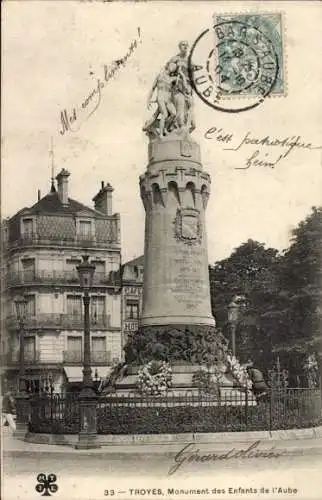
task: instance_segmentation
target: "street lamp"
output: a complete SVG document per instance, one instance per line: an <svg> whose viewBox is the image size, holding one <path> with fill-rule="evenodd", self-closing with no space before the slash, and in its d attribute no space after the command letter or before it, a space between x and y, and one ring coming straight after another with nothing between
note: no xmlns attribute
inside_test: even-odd
<svg viewBox="0 0 322 500"><path fill-rule="evenodd" d="M95 269L95 265L88 262L89 256L85 255L81 264L77 268L80 281L80 285L84 294L83 298L84 308L84 349L83 372L83 385L79 397L80 423L80 430L78 443L76 445L76 449L84 449L97 448L100 446L96 443L97 429L96 410L97 396L93 389L93 382L91 374L91 361L90 338L90 321L89 310L90 300L89 291L92 286Z"/></svg>
<svg viewBox="0 0 322 500"><path fill-rule="evenodd" d="M19 341L20 345L19 358L19 393L23 396L26 392L25 367L24 358L24 323L26 316L28 300L23 296L19 297L15 300L16 311L19 327Z"/></svg>
<svg viewBox="0 0 322 500"><path fill-rule="evenodd" d="M88 387L92 387L91 364L90 339L90 321L89 310L90 300L89 291L92 286L93 281L93 277L95 270L95 265L88 262L89 256L84 254L83 258L83 262L75 269L77 269L80 281L80 285L84 293L83 299L84 307L84 349L83 372L83 388Z"/></svg>
<svg viewBox="0 0 322 500"><path fill-rule="evenodd" d="M240 306L240 305L237 301L237 297L234 297L231 302L228 306L228 321L230 325L231 329L232 345L232 353L234 357L236 354L236 330L239 318Z"/></svg>
<svg viewBox="0 0 322 500"><path fill-rule="evenodd" d="M19 325L19 340L20 344L19 363L19 391L16 397L16 428L14 435L19 438L24 438L27 432L30 411L29 404L29 398L26 389L24 354L24 322L27 310L27 299L24 297L20 297L15 300L16 312Z"/></svg>

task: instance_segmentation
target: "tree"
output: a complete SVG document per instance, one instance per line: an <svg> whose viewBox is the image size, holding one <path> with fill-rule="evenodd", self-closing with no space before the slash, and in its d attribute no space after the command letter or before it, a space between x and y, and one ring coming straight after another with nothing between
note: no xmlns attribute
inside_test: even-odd
<svg viewBox="0 0 322 500"><path fill-rule="evenodd" d="M250 239L234 250L230 257L221 261L210 267L210 276L212 309L218 325L222 330L226 338L230 338L230 329L227 316L228 306L235 295L245 296L246 304L240 316L236 333L236 348L238 358L243 362L250 358L263 367L263 364L268 367L271 361L269 357L270 349L273 339L273 331L277 331L272 326L272 321L268 322L264 314L277 307L276 300L278 285L278 272L280 257L277 250L273 248L267 248L261 243Z"/></svg>
<svg viewBox="0 0 322 500"><path fill-rule="evenodd" d="M280 299L284 306L279 312L283 326L283 333L276 348L291 363L295 363L300 370L307 356L316 351L321 353L322 298L322 208L313 207L311 212L306 219L299 224L292 232L292 244L284 254L281 263L279 277Z"/></svg>

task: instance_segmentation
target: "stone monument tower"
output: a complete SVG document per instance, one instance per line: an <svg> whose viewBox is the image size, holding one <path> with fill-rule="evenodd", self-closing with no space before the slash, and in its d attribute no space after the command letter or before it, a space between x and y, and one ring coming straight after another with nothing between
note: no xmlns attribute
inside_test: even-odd
<svg viewBox="0 0 322 500"><path fill-rule="evenodd" d="M151 328L163 329L175 328L184 330L187 326L192 332L195 328L207 331L214 328L215 322L211 312L205 213L210 191L210 177L202 168L199 145L191 139L190 134L194 128L193 98L188 76L188 42L180 42L178 54L169 60L155 80L149 98L149 102L155 93L158 107L153 116L145 125L144 129L149 137L148 164L145 173L140 176L140 191L146 214L145 225L145 251L143 301L143 308L140 325L140 329Z"/></svg>

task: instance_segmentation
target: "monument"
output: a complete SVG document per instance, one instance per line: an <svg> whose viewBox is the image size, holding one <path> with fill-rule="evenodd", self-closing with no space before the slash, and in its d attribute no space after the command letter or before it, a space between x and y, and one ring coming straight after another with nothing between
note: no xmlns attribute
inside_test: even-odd
<svg viewBox="0 0 322 500"><path fill-rule="evenodd" d="M210 193L211 176L203 170L199 145L192 139L191 134L195 127L193 95L188 75L188 43L183 41L179 43L179 52L167 62L153 83L148 99L148 108L154 102L157 106L152 116L145 124L143 129L149 138L147 168L140 178L140 192L145 211L145 237L143 295L143 306L138 331L129 337L124 348L126 368L122 365L114 368L116 391L147 393L151 395L159 395L169 389L176 394L200 391L200 381L212 380L217 388L218 400L222 395L224 385L230 390L237 383L244 384L248 373L240 367L237 360L228 353L227 341L216 328L211 309L205 212ZM226 377L228 364L235 373L234 377ZM102 386L113 387L112 381L108 380Z"/></svg>
<svg viewBox="0 0 322 500"><path fill-rule="evenodd" d="M140 176L140 191L146 214L145 225L145 249L143 297L143 309L140 325L141 329L154 327L166 329L171 326L176 328L197 327L207 329L215 327L215 321L211 312L205 213L210 191L210 177L202 168L199 144L191 139L190 134L194 128L193 105L192 90L188 78L188 42L180 42L179 46L180 52L168 61L154 83L149 98L156 92L157 109L152 118L145 124L144 129L149 137L148 164L145 173Z"/></svg>

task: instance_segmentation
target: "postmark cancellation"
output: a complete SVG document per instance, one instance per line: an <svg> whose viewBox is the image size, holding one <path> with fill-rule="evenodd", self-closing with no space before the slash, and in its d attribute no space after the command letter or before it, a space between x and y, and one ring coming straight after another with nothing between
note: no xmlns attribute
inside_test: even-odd
<svg viewBox="0 0 322 500"><path fill-rule="evenodd" d="M192 47L189 60L190 77L195 91L203 101L216 109L233 112L243 111L259 105L268 97L282 96L286 93L284 31L284 19L282 13L245 13L241 14L217 14L213 16L213 26L199 35Z"/></svg>

